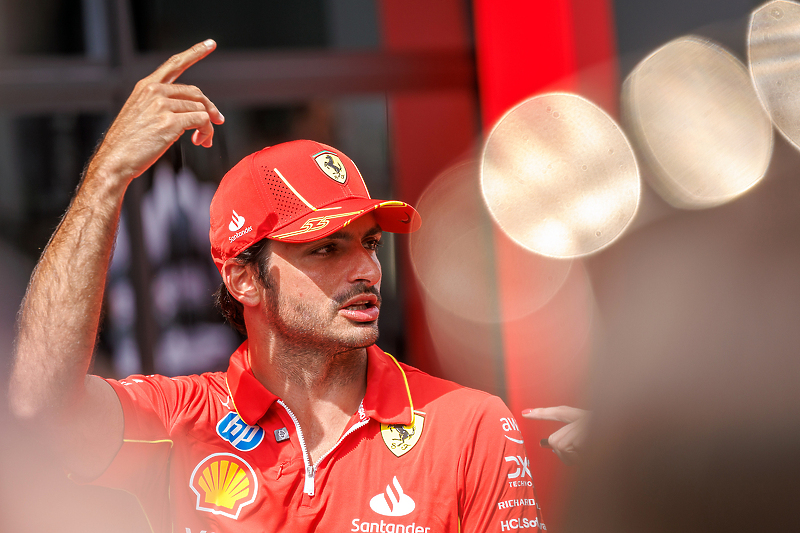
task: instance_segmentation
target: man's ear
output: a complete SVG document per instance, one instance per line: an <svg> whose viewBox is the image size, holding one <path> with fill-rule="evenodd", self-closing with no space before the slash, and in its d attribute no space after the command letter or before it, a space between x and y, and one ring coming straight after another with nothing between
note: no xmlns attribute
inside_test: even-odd
<svg viewBox="0 0 800 533"><path fill-rule="evenodd" d="M261 297L259 290L259 285L254 268L240 264L234 260L228 260L223 266L221 270L223 281L232 297L245 306L255 306L259 305Z"/></svg>

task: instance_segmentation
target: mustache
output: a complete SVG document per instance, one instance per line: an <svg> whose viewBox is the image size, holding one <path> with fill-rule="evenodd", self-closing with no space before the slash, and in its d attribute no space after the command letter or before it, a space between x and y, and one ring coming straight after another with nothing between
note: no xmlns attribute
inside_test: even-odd
<svg viewBox="0 0 800 533"><path fill-rule="evenodd" d="M349 300L366 293L374 295L377 299L377 306L380 307L382 303L382 298L378 289L374 286L369 286L365 283L362 282L357 284L344 293L333 297L334 302L340 307Z"/></svg>

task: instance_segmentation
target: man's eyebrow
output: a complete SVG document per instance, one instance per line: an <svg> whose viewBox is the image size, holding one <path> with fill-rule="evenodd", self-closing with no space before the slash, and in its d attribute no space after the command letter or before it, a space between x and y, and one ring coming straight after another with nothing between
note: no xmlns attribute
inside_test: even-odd
<svg viewBox="0 0 800 533"><path fill-rule="evenodd" d="M323 238L325 239L338 240L344 240L350 238L355 238L354 234L346 228L342 228L336 232ZM364 237L370 237L383 232L380 226L376 224L371 228L364 233Z"/></svg>

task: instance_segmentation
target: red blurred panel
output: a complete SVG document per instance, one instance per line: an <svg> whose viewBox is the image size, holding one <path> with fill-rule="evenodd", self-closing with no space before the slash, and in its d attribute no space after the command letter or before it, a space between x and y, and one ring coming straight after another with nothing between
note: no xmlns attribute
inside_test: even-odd
<svg viewBox="0 0 800 533"><path fill-rule="evenodd" d="M607 0L473 0L481 110L484 129L489 129L510 107L532 95L547 89L579 92L614 114L616 107L616 73L611 8ZM561 291L542 310L493 328L486 328L486 345L492 345L492 335L501 333L505 356L506 380L490 392L506 393L506 400L517 417L523 408L568 403L581 405L588 351L586 335L591 318L591 291L580 264L576 264ZM471 148L477 135L474 95L468 90L391 96L389 104L393 170L398 198L414 202L433 178ZM459 0L382 0L380 6L385 48L389 50L469 49L465 5ZM553 431L553 425L520 421L526 438L541 505L550 530L558 530L563 491L567 481L567 471L550 452L538 448L538 440ZM408 350L411 364L446 377L447 371L437 362L428 332L428 322L406 256L404 268L407 304ZM503 237L495 235L497 290L502 313L504 296L515 294L519 277L543 275L536 272L518 272L522 251Z"/></svg>
<svg viewBox="0 0 800 533"><path fill-rule="evenodd" d="M468 87L463 89L418 93L390 94L388 103L392 170L396 198L414 203L436 175L469 150L478 135L476 94ZM458 0L380 0L380 15L384 49L391 51L430 50L448 50L469 52L470 42L467 22L470 15L464 2ZM446 374L437 361L428 331L426 316L405 246L400 256L404 291L408 362L427 372L442 376Z"/></svg>
<svg viewBox="0 0 800 533"><path fill-rule="evenodd" d="M617 79L611 5L608 0L508 0L503 2L474 0L474 9L480 95L484 131L488 131L513 106L534 94L556 90L581 93L614 115L617 108ZM505 322L502 327L508 405L518 418L524 408L569 404L581 406L588 367L588 332L592 308L591 290L580 263L576 263L566 283L552 301L542 309L521 319ZM569 472L550 452L539 447L537 442L555 429L557 425L524 420L519 424L524 434L545 522L550 530L559 531ZM512 301L520 276L541 276L543 272L518 272L524 251L497 230L495 236L499 299L502 312L505 302Z"/></svg>
<svg viewBox="0 0 800 533"><path fill-rule="evenodd" d="M569 489L570 467L564 466L551 450L539 447L539 442L564 424L521 419L520 412L526 408L565 405L585 407L585 391L589 362L589 332L592 321L593 302L591 289L581 262L575 261L565 283L547 305L535 312L519 319L505 322L502 331L504 348L507 391L507 402L523 433L540 504L543 510L543 518L550 531L559 531ZM518 287L508 281L522 276L537 277L544 273L535 271L519 272L519 265L525 264L524 257L527 252L496 231L496 247L501 309L506 307L505 303L513 300Z"/></svg>
<svg viewBox="0 0 800 533"><path fill-rule="evenodd" d="M576 69L575 42L573 32L571 3L567 0L510 0L499 2L492 0L474 0L475 30L480 96L484 129L488 130L510 108L542 88L559 81L559 90L575 91L573 76Z"/></svg>
<svg viewBox="0 0 800 533"><path fill-rule="evenodd" d="M572 0L576 62L579 75L579 93L597 104L612 116L618 116L619 76L616 53L616 38L613 11L610 0Z"/></svg>
<svg viewBox="0 0 800 533"><path fill-rule="evenodd" d="M395 182L395 197L414 204L438 173L442 172L468 149L474 141L477 129L474 117L477 104L474 94L464 90L414 95L396 96L390 99L391 154ZM407 247L403 247L402 261L403 267L403 285L406 289L405 294L408 362L424 371L447 378L448 373L438 362L429 336L426 312L420 297L407 252Z"/></svg>

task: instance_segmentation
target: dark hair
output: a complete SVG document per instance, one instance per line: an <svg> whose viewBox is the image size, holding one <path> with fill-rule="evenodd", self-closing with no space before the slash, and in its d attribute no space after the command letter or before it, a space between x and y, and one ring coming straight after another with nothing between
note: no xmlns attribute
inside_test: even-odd
<svg viewBox="0 0 800 533"><path fill-rule="evenodd" d="M243 305L232 296L223 281L214 294L215 304L227 321L243 335L248 336L244 320ZM269 239L265 238L253 244L234 258L237 263L243 266L257 266L257 279L264 287L268 287L268 263L267 256L269 252Z"/></svg>

